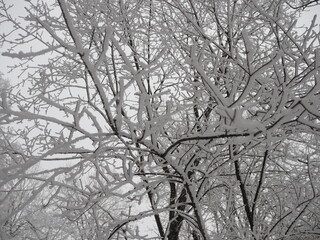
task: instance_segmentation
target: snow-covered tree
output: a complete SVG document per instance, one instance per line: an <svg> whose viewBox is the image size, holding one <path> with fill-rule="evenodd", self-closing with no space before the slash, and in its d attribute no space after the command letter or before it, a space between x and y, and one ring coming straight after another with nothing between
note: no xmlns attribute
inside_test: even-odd
<svg viewBox="0 0 320 240"><path fill-rule="evenodd" d="M19 163L2 169L2 179L12 177L17 183L30 182L34 188L29 196L20 200L20 207L0 221L2 225L20 211L29 206L57 219L57 227L51 226L49 220L37 225L38 229L55 239L196 239L314 239L320 235L319 122L320 118L319 77L320 60L319 39L319 28L316 17L307 27L297 29L296 20L301 12L315 5L319 1L261 0L120 0L116 1L96 0L73 0L27 1L27 16L19 20L12 16L10 6L2 0L0 8L1 21L12 25L12 29L0 36L0 43L10 47L1 55L22 60L17 65L21 71L21 84L1 93L0 122L2 126L12 126L11 141L19 143L19 149L6 155L19 157Z"/></svg>

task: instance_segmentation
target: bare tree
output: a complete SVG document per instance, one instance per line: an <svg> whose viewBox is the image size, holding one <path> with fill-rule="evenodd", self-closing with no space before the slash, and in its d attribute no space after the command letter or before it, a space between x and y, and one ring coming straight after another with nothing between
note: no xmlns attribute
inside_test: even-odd
<svg viewBox="0 0 320 240"><path fill-rule="evenodd" d="M0 37L2 44L8 44L12 47L1 55L19 59L23 80L19 85L1 94L0 114L2 126L12 126L11 141L18 141L22 148L13 153L21 159L18 165L3 168L6 176L14 176L17 181L30 182L36 187L27 198L19 200L20 207L0 221L9 221L15 214L29 206L54 216L71 228L38 225L39 230L57 238L67 236L71 239L204 239L313 239L320 235L319 166L319 69L320 65L319 32L315 17L308 27L297 31L296 16L304 9L314 5L318 1L283 1L232 0L212 1L182 0L83 1L65 0L28 2L28 14L21 23L10 15L10 7L1 0L0 20L12 24L13 31ZM45 56L48 61L37 62L39 56ZM32 50L20 50L31 45Z"/></svg>

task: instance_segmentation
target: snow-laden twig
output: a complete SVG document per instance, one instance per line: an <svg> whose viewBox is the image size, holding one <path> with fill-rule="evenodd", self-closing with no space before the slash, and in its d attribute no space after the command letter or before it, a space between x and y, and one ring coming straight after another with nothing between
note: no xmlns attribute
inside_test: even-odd
<svg viewBox="0 0 320 240"><path fill-rule="evenodd" d="M18 53L14 53L6 52L2 53L3 56L7 56L7 57L23 59L26 58L31 58L43 55L50 52L54 51L62 46L54 46L52 47L38 51L34 52L27 52L19 51Z"/></svg>

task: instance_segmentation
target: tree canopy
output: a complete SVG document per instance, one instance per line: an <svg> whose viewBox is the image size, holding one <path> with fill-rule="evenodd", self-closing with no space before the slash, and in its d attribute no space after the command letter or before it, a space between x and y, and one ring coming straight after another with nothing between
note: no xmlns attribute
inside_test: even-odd
<svg viewBox="0 0 320 240"><path fill-rule="evenodd" d="M306 27L296 28L297 18L302 11L318 4L318 0L218 0L75 0L27 1L27 15L20 19L12 17L10 4L0 0L0 22L10 24L12 28L0 36L0 44L8 47L1 55L21 60L14 68L20 70L22 80L18 85L1 89L0 112L1 135L0 148L0 239L140 239L197 240L226 239L282 240L314 239L320 236L320 166L319 157L320 135L320 73L319 26L315 17Z"/></svg>

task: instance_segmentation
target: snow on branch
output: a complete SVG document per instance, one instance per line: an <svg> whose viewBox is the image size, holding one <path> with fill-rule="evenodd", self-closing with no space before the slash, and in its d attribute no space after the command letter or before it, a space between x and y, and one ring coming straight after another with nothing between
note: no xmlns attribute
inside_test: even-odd
<svg viewBox="0 0 320 240"><path fill-rule="evenodd" d="M6 52L2 53L3 56L7 56L8 57L22 59L26 58L30 58L40 56L50 52L54 51L62 46L54 46L46 49L41 50L36 52L27 52L19 51L18 53L14 53Z"/></svg>

